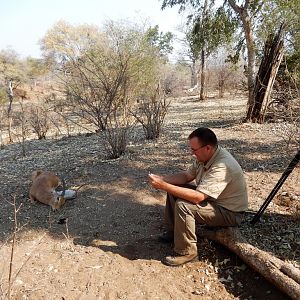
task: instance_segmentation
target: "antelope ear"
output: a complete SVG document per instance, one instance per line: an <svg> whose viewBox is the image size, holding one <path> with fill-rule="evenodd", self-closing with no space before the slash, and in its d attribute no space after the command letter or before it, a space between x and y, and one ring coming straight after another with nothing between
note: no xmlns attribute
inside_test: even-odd
<svg viewBox="0 0 300 300"><path fill-rule="evenodd" d="M44 172L40 170L37 170L33 172L32 175L32 180L33 180L41 174Z"/></svg>

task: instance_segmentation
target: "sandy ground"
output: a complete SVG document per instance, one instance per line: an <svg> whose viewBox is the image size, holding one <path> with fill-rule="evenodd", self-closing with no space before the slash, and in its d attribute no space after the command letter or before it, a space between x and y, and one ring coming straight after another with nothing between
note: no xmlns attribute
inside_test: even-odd
<svg viewBox="0 0 300 300"><path fill-rule="evenodd" d="M163 230L163 212L165 195L148 186L147 177L149 171L162 174L182 170L190 164L191 159L186 143L187 136L195 127L206 126L212 128L219 138L220 144L232 152L245 170L250 200L249 214L241 230L250 243L282 259L292 262L298 268L300 264L299 213L296 206L300 203L299 167L294 170L274 200L269 206L260 223L253 227L249 225L249 221L268 195L295 153L295 149L288 148L276 130L279 124L245 124L241 122L245 112L245 99L231 97L223 100L209 99L201 103L190 97L173 100L161 138L156 142L144 141L141 128L137 128L125 155L117 160L106 160L102 137L97 135L81 135L43 140L33 140L26 142L27 157L21 157L21 145L11 144L0 150L0 175L1 179L0 196L0 299L7 299L9 290L13 299L198 299L289 299L224 247L205 239L198 240L200 261L175 268L165 266L159 261L171 252L171 246L159 243L156 238ZM27 201L31 172L36 169L50 170L65 176L69 188L75 189L82 185L75 200L70 200L57 212L52 212L47 205ZM19 209L17 216L18 230L14 247L10 289L8 281L13 239L14 216L12 202L14 195ZM288 201L283 205L280 201L282 193Z"/></svg>

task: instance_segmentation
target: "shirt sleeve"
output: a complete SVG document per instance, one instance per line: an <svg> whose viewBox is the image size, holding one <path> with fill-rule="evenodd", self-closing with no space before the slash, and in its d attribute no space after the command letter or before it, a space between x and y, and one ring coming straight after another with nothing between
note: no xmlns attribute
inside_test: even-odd
<svg viewBox="0 0 300 300"><path fill-rule="evenodd" d="M232 180L230 173L228 169L224 163L221 163L214 166L211 166L211 168L205 172L198 186L197 185L197 190L215 199L217 199L225 189L230 181Z"/></svg>

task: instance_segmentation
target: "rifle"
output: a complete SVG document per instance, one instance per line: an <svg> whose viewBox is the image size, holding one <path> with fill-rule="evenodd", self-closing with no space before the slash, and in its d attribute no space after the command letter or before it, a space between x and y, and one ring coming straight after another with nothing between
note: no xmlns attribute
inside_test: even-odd
<svg viewBox="0 0 300 300"><path fill-rule="evenodd" d="M253 218L250 222L253 225L258 221L265 210L276 194L282 185L293 170L298 163L300 159L300 151L299 149L297 153L290 163L273 189L267 198Z"/></svg>

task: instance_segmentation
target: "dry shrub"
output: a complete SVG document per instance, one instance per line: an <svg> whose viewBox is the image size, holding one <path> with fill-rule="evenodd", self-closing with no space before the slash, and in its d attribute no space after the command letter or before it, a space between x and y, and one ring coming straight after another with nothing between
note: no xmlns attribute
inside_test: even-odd
<svg viewBox="0 0 300 300"><path fill-rule="evenodd" d="M130 132L133 127L134 121L132 117L129 113L126 106L122 106L117 109L111 114L109 116L107 124L107 127L105 131L103 131L106 143L110 147L105 147L108 154L109 158L114 159L119 157L124 154L128 143L128 137Z"/></svg>
<svg viewBox="0 0 300 300"><path fill-rule="evenodd" d="M109 145L111 147L106 147L106 151L108 152L108 158L114 159L119 157L124 154L125 151L127 146L128 138L128 127L119 127L111 128L112 127L108 128L104 131L106 141Z"/></svg>
<svg viewBox="0 0 300 300"><path fill-rule="evenodd" d="M285 71L283 75L281 74L275 83L274 88L272 92L272 99L268 106L267 117L268 121L277 122L276 129L276 134L283 138L286 143L288 148L292 146L299 149L300 145L300 100L299 79L294 78L288 71Z"/></svg>
<svg viewBox="0 0 300 300"><path fill-rule="evenodd" d="M38 106L37 106L30 108L30 117L29 122L34 132L38 137L39 141L41 139L46 139L46 134L50 128L50 124L48 114L48 110Z"/></svg>
<svg viewBox="0 0 300 300"><path fill-rule="evenodd" d="M19 109L13 112L13 118L16 125L14 129L14 133L16 137L21 144L22 148L22 154L25 158L26 154L25 141L28 136L30 131L29 128L29 124L28 120L29 120L28 112L22 100L18 103L19 105Z"/></svg>
<svg viewBox="0 0 300 300"><path fill-rule="evenodd" d="M275 129L274 127L275 133L276 135L281 137L285 143L287 147L288 148L292 148L299 149L300 147L300 117L299 117L292 122L287 122L276 124Z"/></svg>
<svg viewBox="0 0 300 300"><path fill-rule="evenodd" d="M146 139L152 140L157 138L160 136L161 130L168 108L170 104L170 101L168 101L164 92L160 92L158 87L151 97L145 97L139 100L135 111L132 112L133 115L137 121L137 122L141 124L145 134Z"/></svg>

